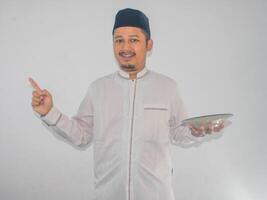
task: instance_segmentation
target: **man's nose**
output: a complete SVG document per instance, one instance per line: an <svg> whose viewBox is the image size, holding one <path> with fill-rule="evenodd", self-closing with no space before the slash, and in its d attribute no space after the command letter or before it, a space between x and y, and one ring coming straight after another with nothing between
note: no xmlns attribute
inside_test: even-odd
<svg viewBox="0 0 267 200"><path fill-rule="evenodd" d="M124 42L122 47L124 51L125 50L130 50L132 47L130 42L126 41L127 42Z"/></svg>

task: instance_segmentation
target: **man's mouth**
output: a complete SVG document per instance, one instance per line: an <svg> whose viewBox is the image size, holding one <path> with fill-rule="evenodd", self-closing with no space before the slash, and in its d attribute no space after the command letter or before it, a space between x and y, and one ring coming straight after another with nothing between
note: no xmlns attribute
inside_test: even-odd
<svg viewBox="0 0 267 200"><path fill-rule="evenodd" d="M136 55L134 52L121 52L119 53L120 57L121 57L126 61L130 60L132 58Z"/></svg>

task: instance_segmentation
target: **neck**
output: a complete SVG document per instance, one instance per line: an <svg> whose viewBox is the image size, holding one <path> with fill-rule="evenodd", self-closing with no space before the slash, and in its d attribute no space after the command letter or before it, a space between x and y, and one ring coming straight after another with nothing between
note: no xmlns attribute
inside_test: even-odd
<svg viewBox="0 0 267 200"><path fill-rule="evenodd" d="M131 80L133 80L137 79L137 74L144 69L144 65L142 68L137 70L138 71L128 72L129 76L130 81Z"/></svg>
<svg viewBox="0 0 267 200"><path fill-rule="evenodd" d="M135 80L137 77L137 73L139 72L130 72L129 75L129 79L131 80Z"/></svg>

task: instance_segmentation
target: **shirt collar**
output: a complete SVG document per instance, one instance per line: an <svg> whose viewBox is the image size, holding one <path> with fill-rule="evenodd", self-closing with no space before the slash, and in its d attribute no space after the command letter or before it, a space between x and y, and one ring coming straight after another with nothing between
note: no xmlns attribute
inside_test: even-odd
<svg viewBox="0 0 267 200"><path fill-rule="evenodd" d="M146 67L145 66L142 70L137 73L137 79L138 79L144 76L147 72L148 71ZM128 73L124 71L120 68L118 71L118 74L124 78L129 79L129 74Z"/></svg>

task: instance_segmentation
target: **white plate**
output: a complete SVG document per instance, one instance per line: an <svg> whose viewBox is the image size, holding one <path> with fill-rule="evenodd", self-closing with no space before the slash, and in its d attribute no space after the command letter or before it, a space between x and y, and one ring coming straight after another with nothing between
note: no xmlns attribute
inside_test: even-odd
<svg viewBox="0 0 267 200"><path fill-rule="evenodd" d="M227 119L233 116L233 114L229 113L223 113L221 114L216 114L201 116L189 118L182 121L181 125L186 126L193 126L197 128L201 126L207 127L210 123L211 124L215 126L225 122Z"/></svg>

